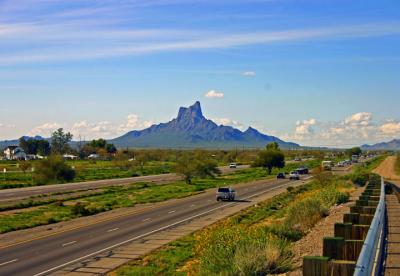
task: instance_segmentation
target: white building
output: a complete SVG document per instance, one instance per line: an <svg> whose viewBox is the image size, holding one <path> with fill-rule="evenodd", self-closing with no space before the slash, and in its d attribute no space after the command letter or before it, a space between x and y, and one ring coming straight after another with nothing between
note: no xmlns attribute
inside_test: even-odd
<svg viewBox="0 0 400 276"><path fill-rule="evenodd" d="M8 146L4 151L4 155L7 160L26 160L27 157L26 154L23 149L17 146Z"/></svg>

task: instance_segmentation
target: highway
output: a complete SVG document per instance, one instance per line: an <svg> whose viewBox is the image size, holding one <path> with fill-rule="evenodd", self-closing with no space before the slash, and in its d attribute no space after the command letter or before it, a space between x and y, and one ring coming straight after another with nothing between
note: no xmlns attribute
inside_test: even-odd
<svg viewBox="0 0 400 276"><path fill-rule="evenodd" d="M166 204L155 204L143 211L75 229L70 231L62 232L45 237L5 247L0 249L0 275L45 275L71 263L99 253L103 250L108 250L122 243L126 242L183 222L205 214L216 212L221 208L236 205L256 195L263 194L297 181L269 179L237 186L238 201L232 202L216 202L215 197L215 189L187 198L172 201Z"/></svg>
<svg viewBox="0 0 400 276"><path fill-rule="evenodd" d="M33 196L56 193L69 192L83 190L96 189L104 187L119 185L124 185L142 182L150 182L163 183L176 181L182 178L174 173L170 173L168 174L155 175L132 177L128 178L112 179L92 181L73 183L59 184L21 188L17 188L0 190L0 202L24 199ZM237 166L235 170L228 167L220 167L220 169L223 174L230 173L236 170L244 169L250 167L247 165Z"/></svg>

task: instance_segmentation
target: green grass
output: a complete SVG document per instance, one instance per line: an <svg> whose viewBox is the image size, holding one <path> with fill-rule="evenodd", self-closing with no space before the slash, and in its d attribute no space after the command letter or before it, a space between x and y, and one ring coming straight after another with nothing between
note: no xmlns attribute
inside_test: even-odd
<svg viewBox="0 0 400 276"><path fill-rule="evenodd" d="M138 165L136 166L130 166L127 168L120 168L117 163L110 161L89 161L83 160L81 161L67 161L67 164L74 166L77 174L73 182L80 182L97 180L132 177L143 175L150 175L170 173L173 167L173 162L148 162L143 166ZM33 186L39 185L32 180L32 173L30 170L25 173L21 172L17 166L17 163L13 161L2 161L0 164L0 168L1 172L6 168L7 172L5 175L1 173L0 181L0 189L17 188ZM33 167L37 161L31 161Z"/></svg>

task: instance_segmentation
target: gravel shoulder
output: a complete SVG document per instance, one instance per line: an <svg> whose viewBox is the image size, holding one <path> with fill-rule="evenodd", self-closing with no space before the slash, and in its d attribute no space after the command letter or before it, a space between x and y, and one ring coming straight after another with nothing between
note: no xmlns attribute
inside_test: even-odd
<svg viewBox="0 0 400 276"><path fill-rule="evenodd" d="M395 170L396 156L388 156L373 172L380 175L386 179L389 180L399 181L400 184L400 176L396 174Z"/></svg>

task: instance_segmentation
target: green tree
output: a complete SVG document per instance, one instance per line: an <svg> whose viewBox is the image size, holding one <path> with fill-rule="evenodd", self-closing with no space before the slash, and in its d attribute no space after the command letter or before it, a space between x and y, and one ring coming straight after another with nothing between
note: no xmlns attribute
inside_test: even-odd
<svg viewBox="0 0 400 276"><path fill-rule="evenodd" d="M187 184L191 184L194 177L210 177L212 178L221 173L215 161L202 155L198 154L195 155L185 152L178 157L175 168L175 173L182 175L184 179Z"/></svg>
<svg viewBox="0 0 400 276"><path fill-rule="evenodd" d="M268 144L267 143L266 148L268 150L280 150L279 145L277 142L272 142Z"/></svg>
<svg viewBox="0 0 400 276"><path fill-rule="evenodd" d="M28 139L23 138L25 137L21 137L19 140L19 146L28 154L37 154L41 155L46 156L50 153L50 145L48 141L47 140L30 138Z"/></svg>
<svg viewBox="0 0 400 276"><path fill-rule="evenodd" d="M354 148L347 149L346 152L349 157L351 157L353 155L361 155L362 151L360 147L352 147Z"/></svg>
<svg viewBox="0 0 400 276"><path fill-rule="evenodd" d="M65 154L70 148L69 144L72 140L73 136L71 133L64 133L63 128L59 128L58 130L52 133L51 140L51 144L52 152L55 154Z"/></svg>
<svg viewBox="0 0 400 276"><path fill-rule="evenodd" d="M75 171L69 165L65 163L64 159L60 156L52 155L46 159L42 160L36 165L35 178L36 182L39 184L62 183L72 181L76 175Z"/></svg>
<svg viewBox="0 0 400 276"><path fill-rule="evenodd" d="M23 173L25 174L27 170L29 170L32 166L30 162L26 161L18 161L18 166Z"/></svg>
<svg viewBox="0 0 400 276"><path fill-rule="evenodd" d="M257 158L253 164L254 167L261 167L265 168L268 172L268 174L271 174L272 170L274 167L279 168L283 168L285 165L285 160L284 162L285 157L284 155L279 148L278 144L275 142L268 144L265 150L260 151Z"/></svg>

